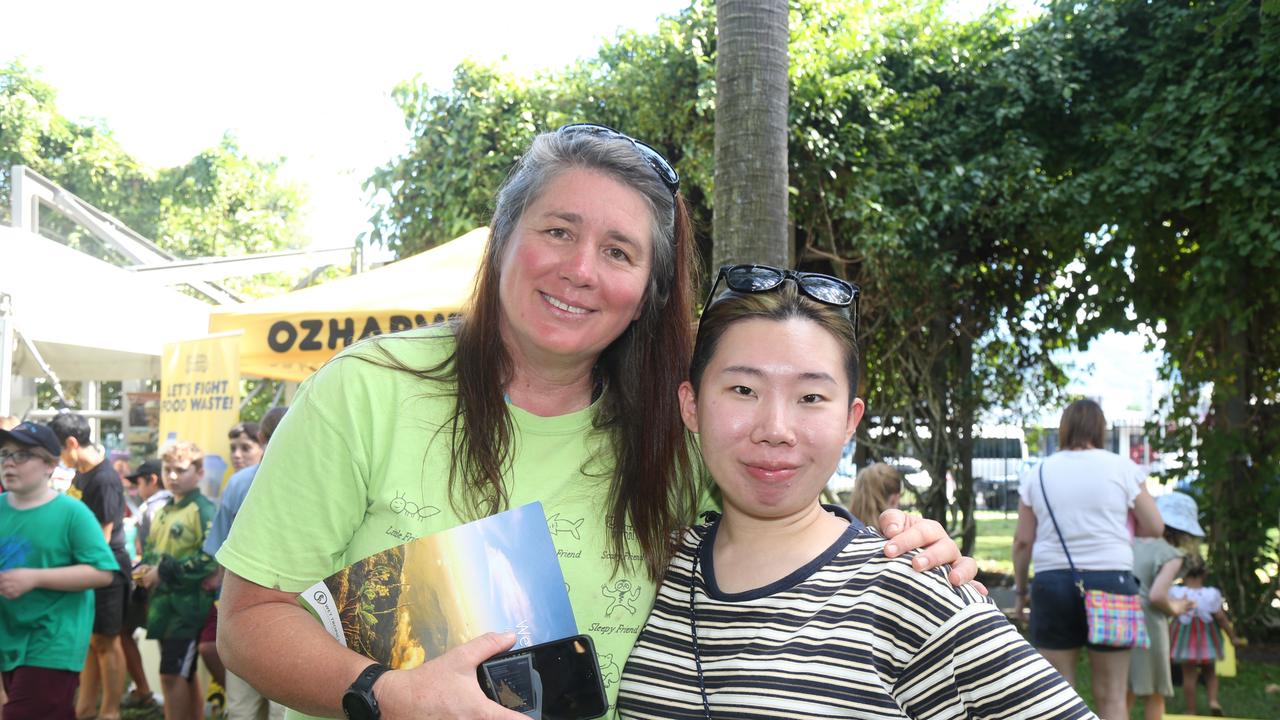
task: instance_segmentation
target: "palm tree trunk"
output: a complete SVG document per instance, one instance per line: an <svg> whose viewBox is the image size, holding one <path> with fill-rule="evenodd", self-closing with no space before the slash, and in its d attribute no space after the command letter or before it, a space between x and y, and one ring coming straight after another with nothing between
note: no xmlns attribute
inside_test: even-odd
<svg viewBox="0 0 1280 720"><path fill-rule="evenodd" d="M753 262L789 266L787 129L788 125L788 3L784 0L722 0L717 5L716 113L713 227L714 231L713 270L726 263Z"/></svg>

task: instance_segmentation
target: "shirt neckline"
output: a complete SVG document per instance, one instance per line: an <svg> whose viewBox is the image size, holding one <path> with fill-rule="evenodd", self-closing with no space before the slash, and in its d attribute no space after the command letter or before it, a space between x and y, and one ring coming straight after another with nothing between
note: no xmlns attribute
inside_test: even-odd
<svg viewBox="0 0 1280 720"><path fill-rule="evenodd" d="M703 579L703 589L710 598L723 602L743 602L760 599L793 588L806 580L840 553L856 535L866 529L845 507L822 504L823 509L849 522L849 525L833 543L813 559L782 578L759 588L735 593L721 592L715 577L713 550L720 520L717 516L706 528L704 538L697 551Z"/></svg>

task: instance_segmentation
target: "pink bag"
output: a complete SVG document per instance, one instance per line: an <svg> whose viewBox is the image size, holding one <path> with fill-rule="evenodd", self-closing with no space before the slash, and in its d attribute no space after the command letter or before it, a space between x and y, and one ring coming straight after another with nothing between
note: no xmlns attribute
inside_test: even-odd
<svg viewBox="0 0 1280 720"><path fill-rule="evenodd" d="M1079 582L1077 586L1083 591L1088 633L1087 641L1091 644L1123 648L1146 648L1151 645L1139 596L1135 595L1122 595L1099 590L1084 590L1083 583Z"/></svg>

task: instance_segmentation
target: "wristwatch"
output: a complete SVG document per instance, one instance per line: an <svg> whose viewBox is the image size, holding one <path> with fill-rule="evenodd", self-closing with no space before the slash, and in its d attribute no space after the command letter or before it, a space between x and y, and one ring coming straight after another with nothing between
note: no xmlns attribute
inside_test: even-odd
<svg viewBox="0 0 1280 720"><path fill-rule="evenodd" d="M385 673L393 669L379 663L375 663L365 668L345 692L342 699L342 707L347 720L379 720L381 716L380 708L373 692L373 687L376 681Z"/></svg>

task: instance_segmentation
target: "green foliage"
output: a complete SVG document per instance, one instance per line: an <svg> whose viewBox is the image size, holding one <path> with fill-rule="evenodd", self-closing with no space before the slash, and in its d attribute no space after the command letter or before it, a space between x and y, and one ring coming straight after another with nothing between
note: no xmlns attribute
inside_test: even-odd
<svg viewBox="0 0 1280 720"><path fill-rule="evenodd" d="M1263 657L1253 660L1238 659L1236 678L1220 678L1219 699L1224 710L1228 716L1236 718L1275 718L1276 699L1274 691L1267 692L1280 681L1280 666L1273 657L1269 659ZM1089 664L1089 653L1081 653L1076 670L1077 690L1086 703L1094 707L1091 684L1092 676ZM1180 685L1175 687L1174 695L1166 700L1166 715L1187 715L1183 691ZM1205 714L1208 710L1207 695L1205 689L1198 689L1198 714ZM1129 709L1128 719L1133 720L1144 720L1144 708L1140 702Z"/></svg>
<svg viewBox="0 0 1280 720"><path fill-rule="evenodd" d="M1059 81L1052 63L1033 53L1017 52L1023 39L1000 8L973 23L948 23L936 3L905 3L889 9L845 2L801 6L793 35L792 178L797 191L792 203L803 264L825 264L862 286L867 373L863 391L881 435L858 438L874 455L915 455L937 481L923 499L926 514L944 519L946 473L954 474L966 543L972 542L972 499L967 459L971 451L970 429L985 410L1013 406L1032 393L1040 402L1053 397L1065 379L1048 354L1071 341L1073 322L1054 283L1065 267L1078 236L1062 230L1075 202L1061 192L1059 172L1050 163L1052 131L1036 98L1055 91Z"/></svg>
<svg viewBox="0 0 1280 720"><path fill-rule="evenodd" d="M373 219L372 242L384 245L403 257L443 243L487 222L491 208L493 191L501 182L514 159L545 121L546 91L539 84L526 85L488 68L468 62L457 67L451 92L435 95L419 80L399 85L394 93L413 137L413 145L404 156L377 170L366 185L380 205Z"/></svg>
<svg viewBox="0 0 1280 720"><path fill-rule="evenodd" d="M281 249L297 243L302 196L298 189L277 179L281 161L258 161L245 157L229 134L216 146L202 152L185 165L158 171L154 190L160 209L156 218L157 236L165 238L166 248L180 256L191 257L264 252Z"/></svg>
<svg viewBox="0 0 1280 720"><path fill-rule="evenodd" d="M0 211L8 221L11 165L27 165L91 203L132 225L136 209L146 196L150 179L140 165L123 151L107 129L98 126L77 124L62 116L55 107L56 92L18 61L0 69ZM102 255L103 251L96 241L75 230L70 222L51 220L49 230L63 236L68 244Z"/></svg>
<svg viewBox="0 0 1280 720"><path fill-rule="evenodd" d="M972 556L983 573L1007 576L1011 581L1013 574L1012 548L1017 519L1016 513L1007 513L995 511L976 511L977 537Z"/></svg>
<svg viewBox="0 0 1280 720"><path fill-rule="evenodd" d="M10 166L25 164L86 201L111 214L177 257L245 254L301 246L302 190L279 178L280 161L262 161L246 157L229 135L182 166L154 171L145 168L121 148L107 128L73 122L57 112L55 90L18 62L0 68L0 208L9 211ZM41 216L41 230L72 246L111 260L113 254L72 222L51 212ZM231 282L235 290L261 281ZM275 278L277 286L288 279Z"/></svg>
<svg viewBox="0 0 1280 720"><path fill-rule="evenodd" d="M241 379L240 399L242 403L239 416L241 421L261 422L267 411L277 406L285 404L283 392L284 381L256 378L254 379Z"/></svg>
<svg viewBox="0 0 1280 720"><path fill-rule="evenodd" d="M1280 292L1272 280L1280 267L1280 81L1273 69L1280 65L1280 27L1256 0L1145 3L1129 2L1055 3L1039 27L1054 53L1064 58L1076 92L1068 109L1075 122L1060 138L1061 150L1075 170L1071 190L1087 201L1085 232L1101 229L1084 250L1083 285L1096 285L1095 325L1141 327L1160 342L1165 354L1163 372L1173 389L1167 416L1174 419L1163 449L1178 453L1187 471L1199 478L1195 486L1209 529L1210 565L1240 621L1249 626L1276 612L1271 606L1280 583L1276 570L1277 542L1266 533L1280 515L1280 412L1280 333L1274 320L1280 313Z"/></svg>

